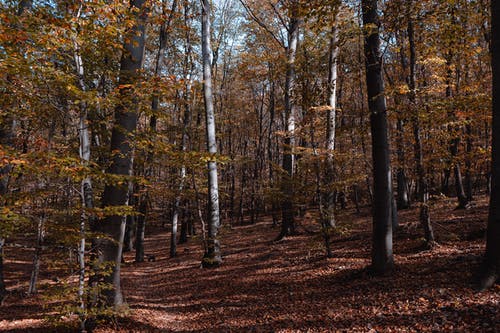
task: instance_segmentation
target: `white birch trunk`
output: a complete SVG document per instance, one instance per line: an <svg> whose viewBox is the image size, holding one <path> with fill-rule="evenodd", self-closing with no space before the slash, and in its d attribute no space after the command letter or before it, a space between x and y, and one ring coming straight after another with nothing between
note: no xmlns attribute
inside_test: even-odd
<svg viewBox="0 0 500 333"><path fill-rule="evenodd" d="M334 213L335 207L335 198L333 189L331 185L334 180L334 160L335 140L336 118L337 96L336 97L337 83L337 77L338 57L339 49L338 44L339 40L338 35L338 15L336 15L335 22L332 28L330 40L329 59L329 67L328 88L329 98L328 102L329 106L327 113L326 149L327 153L326 164L326 177L324 186L325 196L326 211L324 215L325 223L325 227L335 227L335 217Z"/></svg>
<svg viewBox="0 0 500 333"><path fill-rule="evenodd" d="M203 267L218 266L222 261L219 242L217 239L217 233L220 225L219 206L217 164L215 159L217 152L215 124L215 120L211 71L212 65L211 30L210 18L211 8L209 0L201 0L202 10L202 50L203 72L203 84L206 124L207 146L208 152L211 156L208 162L208 208L209 212L208 231L208 248L202 261Z"/></svg>
<svg viewBox="0 0 500 333"><path fill-rule="evenodd" d="M93 200L92 183L90 177L86 176L81 183L81 199L82 209L80 217L80 224L79 228L80 236L80 241L78 247L79 275L78 284L78 299L80 311L80 315L81 331L85 330L86 308L84 295L85 293L85 258L86 236L86 223L89 218L86 209L93 208ZM91 145L89 130L87 120L88 112L86 104L80 101L80 114L78 130L79 130L79 154L82 166L88 166L90 161ZM84 80L85 73L82 58L80 52L80 47L75 36L73 39L74 53L74 58L78 80L79 87L82 92L87 92L87 87ZM80 6L75 19L79 19L81 12Z"/></svg>

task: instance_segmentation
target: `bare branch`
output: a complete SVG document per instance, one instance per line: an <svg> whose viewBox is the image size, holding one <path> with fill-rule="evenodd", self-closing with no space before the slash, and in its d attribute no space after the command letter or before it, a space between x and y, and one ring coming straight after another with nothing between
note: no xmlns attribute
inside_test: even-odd
<svg viewBox="0 0 500 333"><path fill-rule="evenodd" d="M239 1L245 9L246 11L257 24L270 34L273 38L278 44L280 46L285 49L287 49L286 48L282 40L280 40L270 28L262 22L252 10L244 1L245 0L239 0Z"/></svg>

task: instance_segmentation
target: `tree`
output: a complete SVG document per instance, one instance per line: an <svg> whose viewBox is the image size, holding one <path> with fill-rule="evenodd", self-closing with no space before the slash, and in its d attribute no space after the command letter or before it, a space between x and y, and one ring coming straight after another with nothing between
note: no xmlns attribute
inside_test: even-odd
<svg viewBox="0 0 500 333"><path fill-rule="evenodd" d="M16 123L15 119L11 119L10 117L5 117L5 119L0 119L0 144L5 147L14 148L15 129ZM5 235L3 232L0 236L0 303L2 302L7 292L4 277L4 255ZM13 165L7 164L4 166L0 166L0 196L5 196L8 192L10 173ZM32 9L32 0L21 0L18 7L17 16L20 16L27 11ZM1 201L0 204L4 204Z"/></svg>
<svg viewBox="0 0 500 333"><path fill-rule="evenodd" d="M434 235L430 219L429 200L429 187L426 173L424 165L423 147L421 131L420 116L419 110L416 104L416 50L415 43L414 26L412 14L413 1L407 1L407 31L409 43L410 55L410 59L409 63L410 71L408 79L410 108L412 112L413 120L414 150L414 154L416 169L418 180L419 200L421 204L420 211L420 222L424 230L424 236L426 241L426 245L431 249L434 245Z"/></svg>
<svg viewBox="0 0 500 333"><path fill-rule="evenodd" d="M493 116L492 125L492 142L491 191L489 209L487 232L486 248L482 270L479 283L479 289L484 290L492 286L496 282L500 275L500 3L497 1L491 1L491 49L492 71L492 112Z"/></svg>
<svg viewBox="0 0 500 333"><path fill-rule="evenodd" d="M217 149L215 125L215 117L212 86L212 67L211 28L210 20L211 6L209 0L202 0L201 4L202 10L202 50L203 72L203 87L206 123L206 128L207 148L210 155L207 163L208 169L208 231L207 248L202 261L203 267L214 267L218 266L222 263L222 259L220 251L220 244L217 238L218 228L220 227L219 204L217 165L216 159Z"/></svg>
<svg viewBox="0 0 500 333"><path fill-rule="evenodd" d="M365 51L366 79L372 139L373 177L374 189L373 214L372 270L377 273L384 273L391 269L393 265L392 242L392 196L387 117L386 103L384 93L384 83L382 73L382 60L380 50L380 41L379 32L380 26L377 0L362 0L364 34L365 38Z"/></svg>
<svg viewBox="0 0 500 333"><path fill-rule="evenodd" d="M121 180L105 186L102 201L104 207L117 207L113 214L97 222L93 227L93 231L104 235L95 239L94 243L98 256L98 264L111 263L111 274L105 274L103 280L110 286L104 291L107 305L117 307L123 304L123 297L120 284L120 268L126 220L126 215L119 212L121 207L128 205L129 195L128 176L132 176L133 164L133 150L131 140L137 125L137 112L133 86L137 81L142 66L145 47L145 19L146 13L143 7L145 0L131 0L131 6L133 25L128 31L124 39L123 52L120 64L119 92L120 100L115 109L114 124L111 139L111 145L112 161L106 173L119 176ZM101 268L96 268L98 272Z"/></svg>
<svg viewBox="0 0 500 333"><path fill-rule="evenodd" d="M278 239L295 233L294 211L293 198L294 193L293 182L295 158L293 153L295 124L296 110L292 97L295 81L295 64L299 34L299 29L301 21L299 17L299 1L289 1L289 21L287 29L288 42L286 50L287 56L284 99L286 135L284 141L284 147L282 167L284 171L281 182L282 207L282 218L281 231Z"/></svg>

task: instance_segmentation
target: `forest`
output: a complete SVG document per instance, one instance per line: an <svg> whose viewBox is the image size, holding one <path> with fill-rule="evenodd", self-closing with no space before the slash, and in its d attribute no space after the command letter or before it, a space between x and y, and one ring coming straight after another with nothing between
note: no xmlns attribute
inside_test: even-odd
<svg viewBox="0 0 500 333"><path fill-rule="evenodd" d="M500 1L475 0L1 0L0 13L0 332L500 332Z"/></svg>

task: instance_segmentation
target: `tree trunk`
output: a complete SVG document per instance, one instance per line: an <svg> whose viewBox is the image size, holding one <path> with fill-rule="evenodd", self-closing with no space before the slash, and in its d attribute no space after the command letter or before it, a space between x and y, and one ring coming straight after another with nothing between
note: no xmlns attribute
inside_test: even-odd
<svg viewBox="0 0 500 333"><path fill-rule="evenodd" d="M39 272L40 271L41 257L43 245L45 230L44 232L45 224L45 213L42 213L42 215L38 217L37 228L37 237L33 259L33 264L30 281L28 292L28 296L37 293L37 287Z"/></svg>
<svg viewBox="0 0 500 333"><path fill-rule="evenodd" d="M327 112L326 147L327 154L326 159L326 167L325 182L323 185L323 201L326 207L322 217L323 221L323 228L335 228L335 200L332 185L334 181L334 160L335 140L336 118L337 98L336 94L337 82L337 67L339 50L338 23L339 14L335 15L335 22L332 27L330 39L329 66L328 87L329 99L328 103L329 107Z"/></svg>
<svg viewBox="0 0 500 333"><path fill-rule="evenodd" d="M222 263L222 259L220 251L220 245L217 236L218 230L220 226L219 205L218 180L216 156L217 152L214 106L213 102L212 79L212 75L211 71L212 65L211 30L210 16L211 12L210 0L201 0L202 10L202 50L203 72L203 84L206 124L207 148L210 155L210 159L207 163L208 169L208 231L207 248L202 260L203 267L217 267Z"/></svg>
<svg viewBox="0 0 500 333"><path fill-rule="evenodd" d="M456 194L458 202L458 209L465 209L469 207L469 201L466 196L462 179L461 170L459 162L455 161L453 169L454 173L455 181L455 186ZM450 148L451 150L452 159L455 159L458 154L458 149L460 142L460 138L453 138Z"/></svg>
<svg viewBox="0 0 500 333"><path fill-rule="evenodd" d="M373 220L372 268L375 273L384 273L392 269L393 265L392 240L392 201L391 178L386 105L384 93L384 84L382 75L379 30L380 24L377 9L377 0L362 0L363 21L365 38L366 76L372 140L373 173L374 181Z"/></svg>
<svg viewBox="0 0 500 333"><path fill-rule="evenodd" d="M191 73L191 51L192 49L190 39L190 33L189 28L186 31L186 36L184 48L185 49L184 68L184 75L185 81L183 101L184 103L184 108L183 125L180 150L183 155L187 149L188 131L191 116L190 109ZM170 243L170 257L172 258L177 255L177 238L178 222L181 208L180 206L182 198L182 194L184 187L186 175L186 167L183 162L180 172L180 178L178 187L178 191L174 200L174 204L172 216L172 223ZM184 22L187 28L190 26L189 13L189 5L186 0L184 3Z"/></svg>
<svg viewBox="0 0 500 333"><path fill-rule="evenodd" d="M272 77L271 68L269 65L269 74L271 83L269 95L269 112L268 141L267 149L268 151L268 160L269 178L269 182L272 189L275 185L274 166L274 161L273 146L274 138L273 133L275 121L275 83ZM279 221L277 200L273 197L271 200L271 212L273 224L273 228L277 226Z"/></svg>
<svg viewBox="0 0 500 333"><path fill-rule="evenodd" d="M0 239L0 305L2 305L4 299L7 294L7 291L4 279L4 260L3 262L4 255L4 251L5 239L1 238Z"/></svg>
<svg viewBox="0 0 500 333"><path fill-rule="evenodd" d="M469 203L465 194L462 178L460 164L456 159L459 151L460 139L458 131L460 126L454 125L449 125L448 130L452 137L450 141L449 150L451 155L451 159L455 182L455 190L458 202L458 209L464 209L469 207ZM445 94L448 99L452 99L452 84L451 82L453 73L452 68L453 54L451 48L455 46L451 44L447 46L450 48L446 55L446 65L447 69L446 84L446 90ZM456 117L454 108L448 111L449 121L455 121ZM456 23L455 10L452 6L450 15L452 24ZM452 102L452 108L454 107Z"/></svg>
<svg viewBox="0 0 500 333"><path fill-rule="evenodd" d="M466 152L465 179L465 184L466 196L469 203L473 200L473 192L472 169L472 157L473 143L471 119L467 117L466 134Z"/></svg>
<svg viewBox="0 0 500 333"><path fill-rule="evenodd" d="M449 188L449 186L451 171L449 168L447 168L443 170L443 176L441 184L441 192L446 196L448 196L450 191Z"/></svg>
<svg viewBox="0 0 500 333"><path fill-rule="evenodd" d="M295 234L294 209L293 201L294 193L294 188L293 179L295 162L293 153L295 124L295 107L292 101L292 95L295 84L295 63L299 33L300 20L297 18L298 3L293 0L290 20L288 28L288 36L287 57L284 99L285 99L285 119L286 133L284 141L284 148L282 165L284 172L281 181L281 189L282 201L281 205L282 213L282 218L281 231L277 239L281 239L286 236Z"/></svg>
<svg viewBox="0 0 500 333"><path fill-rule="evenodd" d="M178 220L180 212L180 205L185 182L186 174L186 166L183 164L181 167L180 175L180 179L178 187L178 192L175 199L172 220L172 226L170 248L170 257L176 257L177 241L177 236ZM188 104L188 99L186 99L185 104L184 122L183 127L181 143L181 152L185 153L187 146L187 141L188 137L187 134L190 118L190 108ZM191 89L189 82L185 90L186 93L185 97L187 98L189 90ZM191 79L188 77L187 81Z"/></svg>
<svg viewBox="0 0 500 333"><path fill-rule="evenodd" d="M401 99L399 95L397 95L393 98L398 109L397 113L396 132L396 140L398 167L396 172L397 190L397 209L406 209L410 207L410 199L408 179L405 170L405 156L404 133L404 113L401 109ZM404 42L404 37L398 37L397 41L400 46L400 59L402 70L401 81L407 81L406 73L408 66Z"/></svg>
<svg viewBox="0 0 500 333"><path fill-rule="evenodd" d="M94 200L91 177L87 176L81 181L81 200L82 210L80 216L80 240L78 248L79 275L78 288L79 315L80 323L80 330L84 332L87 318L86 313L85 292L85 259L86 237L87 221L90 226L96 221L92 215L88 215L87 210L94 208ZM89 166L91 151L91 143L88 120L88 109L85 102L80 102L79 137L79 155L81 160L81 164L85 167ZM88 91L84 78L85 72L80 52L80 47L75 36L73 41L74 47L74 59L77 72L79 87L82 92ZM81 6L77 16L77 20L80 16Z"/></svg>
<svg viewBox="0 0 500 333"><path fill-rule="evenodd" d="M492 173L491 190L489 210L487 232L486 248L482 270L480 274L479 289L484 290L492 286L497 282L500 275L500 2L496 1L491 1L491 42L492 76L493 80L492 87L492 112L493 116L492 125Z"/></svg>
<svg viewBox="0 0 500 333"><path fill-rule="evenodd" d="M431 247L435 244L433 229L430 221L429 202L428 204L429 194L428 182L424 166L423 149L421 133L419 112L416 103L416 80L415 76L416 62L416 52L414 36L414 29L412 15L412 2L409 2L407 15L408 23L407 30L409 42L410 54L410 73L408 83L410 92L409 97L410 107L413 111L413 121L414 149L416 168L418 179L418 195L421 207L420 208L420 222L424 230L424 235L427 247Z"/></svg>
<svg viewBox="0 0 500 333"><path fill-rule="evenodd" d="M116 106L114 117L115 121L111 138L112 162L106 173L126 177L131 176L133 168L133 151L129 136L135 131L137 123L136 103L134 101L134 93L131 85L135 84L142 66L145 46L145 12L142 8L146 0L132 0L131 5L135 19L135 24L127 33L124 39L124 52L121 59L119 85L120 102ZM120 269L126 220L126 215L111 215L95 224L94 232L98 232L107 237L96 237L94 244L97 250L99 264L111 263L111 274L104 274L103 281L111 286L108 290L103 291L106 305L117 308L123 304L123 297L120 282ZM102 201L104 207L125 206L129 204L129 187L114 183L105 185Z"/></svg>
<svg viewBox="0 0 500 333"><path fill-rule="evenodd" d="M404 125L401 112L398 113L397 128L397 155L398 159L397 178L397 209L408 209L410 206L410 202L408 186L408 181L405 170L404 166L405 162L405 155L403 141Z"/></svg>

